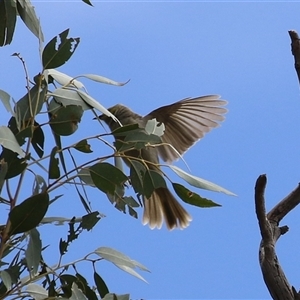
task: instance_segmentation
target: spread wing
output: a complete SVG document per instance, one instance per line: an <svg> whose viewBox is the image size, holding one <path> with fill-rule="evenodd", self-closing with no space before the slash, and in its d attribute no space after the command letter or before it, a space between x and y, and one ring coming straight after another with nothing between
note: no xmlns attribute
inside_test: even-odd
<svg viewBox="0 0 300 300"><path fill-rule="evenodd" d="M216 95L211 95L193 98L187 98L170 105L161 107L153 111L144 117L145 122L151 119L156 118L158 122L164 123L165 130L161 140L165 143L171 144L181 154L188 150L192 145L200 139L208 132L212 129L219 126L219 123L225 119L223 115L228 111L223 106L227 104L227 101L220 99L220 96ZM164 161L169 162L178 159L178 154L169 146L159 146L158 148L159 154Z"/></svg>

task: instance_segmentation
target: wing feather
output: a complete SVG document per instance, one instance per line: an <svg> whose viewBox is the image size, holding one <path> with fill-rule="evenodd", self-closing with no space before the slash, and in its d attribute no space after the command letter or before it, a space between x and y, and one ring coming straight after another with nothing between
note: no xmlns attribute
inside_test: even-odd
<svg viewBox="0 0 300 300"><path fill-rule="evenodd" d="M142 119L146 122L151 119L156 118L158 122L164 123L165 127L165 131L161 141L172 145L181 154L188 150L192 145L200 139L207 133L214 128L218 127L220 122L221 122L225 119L224 115L228 110L222 106L227 105L227 101L220 99L220 96L216 95L205 96L192 98L186 98L173 104L161 107L153 111ZM160 155L163 160L167 162L171 162L176 159L179 159L177 154L170 146L160 146L158 149Z"/></svg>

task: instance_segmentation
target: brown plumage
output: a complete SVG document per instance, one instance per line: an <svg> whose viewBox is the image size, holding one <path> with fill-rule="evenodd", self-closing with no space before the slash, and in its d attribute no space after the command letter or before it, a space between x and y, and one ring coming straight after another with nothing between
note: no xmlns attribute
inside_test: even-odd
<svg viewBox="0 0 300 300"><path fill-rule="evenodd" d="M155 119L165 125L165 131L161 138L164 143L171 144L181 155L190 148L190 147L212 129L219 126L219 122L225 120L223 115L228 111L223 107L228 102L221 100L219 95L210 95L206 96L193 98L187 98L172 104L155 109L147 115L143 117L135 113L125 106L118 104L110 108L109 111L116 116L123 125L139 123L139 127L144 128L148 120ZM159 188L154 191L150 197L143 199L144 205L144 209L143 224L149 224L150 228L161 228L164 219L169 230L177 227L182 228L186 228L192 219L188 212L179 203L167 188ZM140 157L155 164L159 164L159 156L166 162L170 163L178 158L178 154L171 147L164 145L165 146L143 148L140 152L136 150L131 150L125 153L131 156ZM115 122L112 118L103 115L99 118L105 121L112 131L119 127L119 124ZM151 164L147 164L150 169L158 170Z"/></svg>

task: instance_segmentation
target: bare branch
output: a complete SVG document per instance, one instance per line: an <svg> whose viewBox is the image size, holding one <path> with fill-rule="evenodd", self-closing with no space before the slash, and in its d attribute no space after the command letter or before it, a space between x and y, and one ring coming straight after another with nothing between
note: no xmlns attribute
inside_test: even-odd
<svg viewBox="0 0 300 300"><path fill-rule="evenodd" d="M295 66L294 64L298 77L299 82L300 84L300 42L299 37L296 31L290 30L292 31L288 31L291 39L291 50L294 57L295 62Z"/></svg>
<svg viewBox="0 0 300 300"><path fill-rule="evenodd" d="M282 201L268 214L266 214L265 205L264 193L267 181L266 175L262 175L257 178L255 189L255 201L256 213L258 220L262 239L259 250L259 260L264 280L267 287L271 295L274 300L293 300L297 299L295 295L298 295L296 291L289 283L281 267L276 254L275 247L276 242L281 235L285 234L288 230L288 226L278 227L278 222L273 220L279 220L280 217L283 216L289 211L296 206L295 201L296 198L300 199L298 192L299 187ZM269 215L273 216L275 219L268 219ZM283 210L286 213L282 215Z"/></svg>

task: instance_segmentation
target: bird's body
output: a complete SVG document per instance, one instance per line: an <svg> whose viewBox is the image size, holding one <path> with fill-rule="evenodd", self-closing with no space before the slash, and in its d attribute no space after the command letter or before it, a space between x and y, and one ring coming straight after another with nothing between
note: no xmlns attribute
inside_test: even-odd
<svg viewBox="0 0 300 300"><path fill-rule="evenodd" d="M109 111L118 118L122 125L138 124L140 128L144 128L149 120L156 118L157 121L163 123L165 127L165 131L161 138L164 143L172 145L177 151L166 145L155 147L147 147L139 150L130 150L125 153L132 157L141 157L147 165L149 169L158 170L159 156L165 161L169 163L177 159L179 154L182 154L196 142L203 137L205 133L218 126L220 121L224 120L223 114L228 110L220 106L226 105L227 101L221 100L219 96L212 95L200 97L184 99L173 104L161 107L155 110L143 117L135 113L125 106L118 104L110 108ZM188 212L179 203L168 189L162 187L155 190L149 198L144 198L144 209L143 224L148 224L152 228L161 228L164 219L169 230L176 227L183 228L187 227L192 219ZM111 131L117 129L120 125L108 116L102 115L100 118L108 125ZM125 161L127 165L129 161Z"/></svg>

